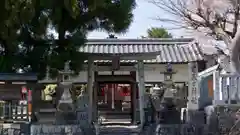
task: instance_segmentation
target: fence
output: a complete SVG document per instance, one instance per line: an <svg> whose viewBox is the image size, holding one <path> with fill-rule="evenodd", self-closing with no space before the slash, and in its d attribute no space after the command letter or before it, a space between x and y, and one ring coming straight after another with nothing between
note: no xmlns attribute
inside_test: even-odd
<svg viewBox="0 0 240 135"><path fill-rule="evenodd" d="M23 133L23 131L22 133L20 129L16 128L1 128L0 131L0 135L27 135Z"/></svg>
<svg viewBox="0 0 240 135"><path fill-rule="evenodd" d="M0 103L0 119L1 121L14 122L26 122L30 121L30 117L31 113L28 110L28 105L26 105L20 104L22 105L6 104L2 103L1 105Z"/></svg>

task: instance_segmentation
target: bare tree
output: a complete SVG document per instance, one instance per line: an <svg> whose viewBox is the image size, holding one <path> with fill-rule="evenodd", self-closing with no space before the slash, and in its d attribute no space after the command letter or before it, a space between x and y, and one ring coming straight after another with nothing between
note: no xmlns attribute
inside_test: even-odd
<svg viewBox="0 0 240 135"><path fill-rule="evenodd" d="M182 28L191 29L205 34L205 36L209 36L216 40L223 40L227 46L229 53L228 55L225 50L220 52L223 52L225 56L228 60L228 64L231 63L232 70L230 71L236 73L236 72L240 73L240 43L240 30L238 26L240 18L240 0L150 0L150 2L173 16L173 18L167 18L157 17L157 20L167 22L173 23L176 27Z"/></svg>

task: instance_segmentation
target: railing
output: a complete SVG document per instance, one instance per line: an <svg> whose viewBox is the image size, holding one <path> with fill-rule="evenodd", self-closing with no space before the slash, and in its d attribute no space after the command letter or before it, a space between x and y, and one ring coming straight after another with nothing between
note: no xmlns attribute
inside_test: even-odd
<svg viewBox="0 0 240 135"><path fill-rule="evenodd" d="M22 129L14 128L0 128L0 135L28 135L26 134L25 133L20 130Z"/></svg>
<svg viewBox="0 0 240 135"><path fill-rule="evenodd" d="M240 76L234 75L222 75L218 74L220 75L215 75L213 79L214 79L214 104L217 105L238 105L238 104L240 101Z"/></svg>
<svg viewBox="0 0 240 135"><path fill-rule="evenodd" d="M0 104L0 121L9 122L29 122L30 120L30 115L31 115L28 110L28 105L18 105L4 104Z"/></svg>

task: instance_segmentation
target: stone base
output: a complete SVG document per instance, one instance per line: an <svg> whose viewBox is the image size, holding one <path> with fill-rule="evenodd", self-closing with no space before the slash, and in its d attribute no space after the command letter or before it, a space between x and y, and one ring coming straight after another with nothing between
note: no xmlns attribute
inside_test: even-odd
<svg viewBox="0 0 240 135"><path fill-rule="evenodd" d="M77 119L75 118L77 118L75 112L56 112L56 114L55 119L56 117L55 123L59 125L72 124L76 124L77 123Z"/></svg>
<svg viewBox="0 0 240 135"><path fill-rule="evenodd" d="M73 112L74 111L74 107L72 103L60 102L58 106L58 110L62 111L63 112Z"/></svg>
<svg viewBox="0 0 240 135"><path fill-rule="evenodd" d="M187 111L186 114L186 123L188 123L200 125L205 124L206 122L205 112L204 111L194 110L185 110Z"/></svg>

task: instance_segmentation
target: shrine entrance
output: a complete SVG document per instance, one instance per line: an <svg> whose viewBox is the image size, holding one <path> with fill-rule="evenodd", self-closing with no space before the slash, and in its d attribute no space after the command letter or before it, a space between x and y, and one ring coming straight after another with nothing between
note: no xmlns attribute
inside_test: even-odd
<svg viewBox="0 0 240 135"><path fill-rule="evenodd" d="M136 105L136 98L137 92L136 85L134 85L136 82L136 77L135 72L129 72L129 74L121 75L111 75L115 73L114 72L110 75L101 75L95 74L95 87L96 94L94 95L94 99L96 107L97 112L97 116L98 122L99 120L101 124L129 124L135 122L134 118Z"/></svg>
<svg viewBox="0 0 240 135"><path fill-rule="evenodd" d="M100 83L99 86L97 100L98 115L98 119L100 119L102 124L107 123L122 123L131 122L131 116L132 112L131 108L131 85L128 83L124 83L116 82L114 83Z"/></svg>
<svg viewBox="0 0 240 135"><path fill-rule="evenodd" d="M88 122L90 123L94 122L95 123L99 123L99 119L101 115L101 108L99 111L98 98L98 93L101 85L108 84L112 84L111 87L111 94L115 92L114 88L113 86L119 85L117 86L124 85L130 85L131 89L131 104L130 119L132 124L137 124L141 127L143 127L145 120L145 114L144 109L146 105L144 99L145 86L144 71L144 60L148 60L155 59L158 54L159 56L161 49L156 47L156 50L143 51L143 48L138 51L131 51L131 53L122 52L100 53L96 53L84 52L89 55L87 62L87 91L89 95L88 110ZM110 111L116 110L115 107L123 108L123 104L121 100L116 102L118 102L118 106L115 101L110 100L108 102L112 101L111 106ZM100 60L106 60L111 61L110 64L107 63L99 64L96 63ZM131 60L135 62L127 64L121 64L121 61L125 61ZM121 74L121 72L130 72L127 74ZM112 44L111 42L108 43Z"/></svg>

